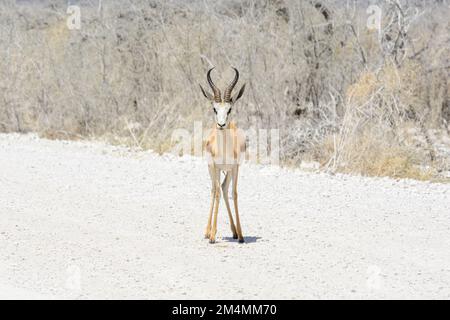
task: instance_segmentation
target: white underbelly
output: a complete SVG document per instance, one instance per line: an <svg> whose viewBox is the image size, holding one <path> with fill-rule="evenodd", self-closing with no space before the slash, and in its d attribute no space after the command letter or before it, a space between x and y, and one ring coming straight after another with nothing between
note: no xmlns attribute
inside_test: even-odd
<svg viewBox="0 0 450 320"><path fill-rule="evenodd" d="M236 166L236 164L215 164L215 167L220 170L223 171L232 171Z"/></svg>

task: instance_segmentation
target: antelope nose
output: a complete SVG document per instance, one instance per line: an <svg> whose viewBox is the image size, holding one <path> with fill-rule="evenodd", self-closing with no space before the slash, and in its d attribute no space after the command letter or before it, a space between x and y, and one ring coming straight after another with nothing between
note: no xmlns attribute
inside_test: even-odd
<svg viewBox="0 0 450 320"><path fill-rule="evenodd" d="M226 124L225 123L223 124L219 124L217 125L221 128L225 127Z"/></svg>

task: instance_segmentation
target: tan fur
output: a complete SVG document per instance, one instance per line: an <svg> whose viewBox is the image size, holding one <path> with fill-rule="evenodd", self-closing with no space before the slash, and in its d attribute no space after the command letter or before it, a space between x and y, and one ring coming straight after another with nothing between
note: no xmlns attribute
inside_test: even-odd
<svg viewBox="0 0 450 320"><path fill-rule="evenodd" d="M241 155L245 154L245 150L246 146L245 142L245 138L242 134L237 127L236 123L232 121L229 125L227 129L231 136L233 142L232 151L234 160L238 160ZM219 156L218 133L219 135L221 131L214 126L212 129L210 134L206 141L205 147L207 152L214 158ZM227 151L223 151L222 156Z"/></svg>
<svg viewBox="0 0 450 320"><path fill-rule="evenodd" d="M240 156L245 155L245 137L239 130L233 121L224 130L220 130L214 127L206 141L206 150L210 157L209 170L212 182L211 195L211 204L209 212L208 224L206 228L205 237L209 239L214 244L217 230L217 218L220 199L220 176L221 172L225 172L225 177L221 187L230 221L231 230L235 239L239 239L239 242L244 242L239 216L237 200L237 182ZM236 217L236 227L234 223L228 198L228 189L230 182L232 182L233 198Z"/></svg>

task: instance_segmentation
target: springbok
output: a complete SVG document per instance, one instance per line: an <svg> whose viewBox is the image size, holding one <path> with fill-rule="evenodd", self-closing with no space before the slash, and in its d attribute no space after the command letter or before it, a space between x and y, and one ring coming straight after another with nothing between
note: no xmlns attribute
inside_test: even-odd
<svg viewBox="0 0 450 320"><path fill-rule="evenodd" d="M220 89L211 81L211 71L215 68L211 68L207 73L207 80L213 92L213 95L206 91L200 86L202 93L211 103L215 116L215 124L206 142L206 148L208 159L208 168L212 183L211 192L211 204L209 212L209 216L205 234L205 238L209 238L210 242L214 244L217 230L217 220L220 197L220 176L222 171L225 175L221 188L229 217L231 229L234 239L239 239L239 243L244 243L244 239L240 223L237 198L237 187L239 164L242 156L245 156L245 136L242 131L237 129L235 123L229 120L232 108L237 100L243 95L245 88L245 83L237 93L231 96L232 91L239 79L239 71L234 67L235 77L225 90L224 95L222 100ZM228 197L228 189L231 180L232 187L234 206L236 217L236 227L233 220ZM214 219L212 224L213 210L214 212Z"/></svg>

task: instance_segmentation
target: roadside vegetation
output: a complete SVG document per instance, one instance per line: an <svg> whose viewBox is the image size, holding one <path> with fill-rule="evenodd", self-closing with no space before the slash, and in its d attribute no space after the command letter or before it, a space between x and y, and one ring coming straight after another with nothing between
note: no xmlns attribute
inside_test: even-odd
<svg viewBox="0 0 450 320"><path fill-rule="evenodd" d="M357 1L328 0L318 1L277 0L245 1L174 0L76 1L81 9L81 30L67 29L67 3L55 0L33 2L5 0L0 6L0 132L38 132L42 137L58 139L102 139L112 143L166 152L172 148L171 136L175 128L193 129L193 121L211 122L212 114L197 85L204 82L208 67L217 66L213 76L216 82L224 86L233 76L230 66L236 66L241 72L241 81L247 83L246 93L236 107L235 116L241 128L280 129L281 165L298 166L303 162L317 162L322 170L369 175L444 181L450 171L450 81L450 5L445 1L405 1L399 0ZM380 22L376 23L377 12L373 8L380 10Z"/></svg>

